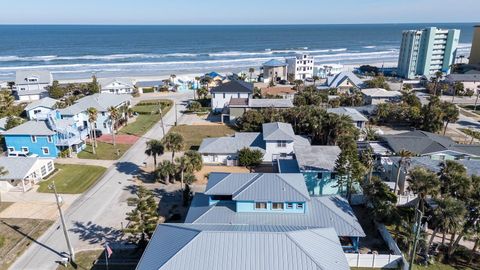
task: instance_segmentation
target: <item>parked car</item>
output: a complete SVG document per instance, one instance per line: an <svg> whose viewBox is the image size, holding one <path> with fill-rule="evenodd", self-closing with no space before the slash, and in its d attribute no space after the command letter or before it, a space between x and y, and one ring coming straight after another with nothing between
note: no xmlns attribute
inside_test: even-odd
<svg viewBox="0 0 480 270"><path fill-rule="evenodd" d="M290 83L286 80L281 80L280 79L279 84L284 85L286 85Z"/></svg>
<svg viewBox="0 0 480 270"><path fill-rule="evenodd" d="M95 129L95 137L98 138L102 136L102 131L97 129L96 131Z"/></svg>
<svg viewBox="0 0 480 270"><path fill-rule="evenodd" d="M16 151L12 151L8 153L8 156L11 157L39 157L37 156L39 155L28 152Z"/></svg>

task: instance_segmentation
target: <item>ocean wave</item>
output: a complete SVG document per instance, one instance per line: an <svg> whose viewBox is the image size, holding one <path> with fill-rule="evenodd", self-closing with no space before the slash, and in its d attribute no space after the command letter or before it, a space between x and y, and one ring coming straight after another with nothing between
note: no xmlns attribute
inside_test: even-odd
<svg viewBox="0 0 480 270"><path fill-rule="evenodd" d="M374 46L373 45L369 46L363 46L363 48L368 49L373 49L377 47L378 46Z"/></svg>

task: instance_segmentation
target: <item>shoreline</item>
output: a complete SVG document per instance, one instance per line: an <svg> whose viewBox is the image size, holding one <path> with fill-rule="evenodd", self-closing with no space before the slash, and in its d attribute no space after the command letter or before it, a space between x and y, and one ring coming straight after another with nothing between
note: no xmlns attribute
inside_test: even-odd
<svg viewBox="0 0 480 270"><path fill-rule="evenodd" d="M203 72L165 72L165 74L151 75L146 74L144 75L130 75L120 74L117 76L112 74L106 76L102 76L102 74L97 74L97 78L114 78L131 80L136 82L139 81L145 81L164 80L170 78L170 74L175 74L177 78L187 81L191 81L197 76L201 76L209 72L214 71L218 72L222 74L228 74L235 73L244 72L248 73L248 68L237 68L225 69L221 68L216 70L210 70ZM372 63L344 64L343 71L352 71L362 65L370 65L380 67L382 66L386 68L396 67L398 63L394 62L376 62ZM60 84L61 83L83 83L91 81L91 76L84 76L77 78L56 78L55 73L54 72L54 80L58 80ZM255 74L259 75L259 66L254 69L256 70ZM335 64L333 63L328 63L324 65ZM317 66L321 66L325 64L320 64Z"/></svg>

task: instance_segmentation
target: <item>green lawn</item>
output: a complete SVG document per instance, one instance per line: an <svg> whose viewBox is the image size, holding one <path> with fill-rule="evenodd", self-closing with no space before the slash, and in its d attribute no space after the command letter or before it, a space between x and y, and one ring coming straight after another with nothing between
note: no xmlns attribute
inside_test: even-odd
<svg viewBox="0 0 480 270"><path fill-rule="evenodd" d="M173 104L171 100L160 99L158 100L153 100L143 101L136 105L133 109L135 112L139 113L135 122L131 123L119 130L119 134L128 134L133 135L140 136L144 134L153 127L156 123L160 121L161 115L154 112L158 111L159 107L162 106L162 114L165 115L169 111Z"/></svg>
<svg viewBox="0 0 480 270"><path fill-rule="evenodd" d="M52 193L52 191L48 189L48 185L54 180L56 187L58 193L73 194L77 194L82 193L95 183L99 178L106 170L106 168L98 166L86 165L72 165L56 164L56 173L55 173L45 181L42 181L39 185L38 192L47 193Z"/></svg>
<svg viewBox="0 0 480 270"><path fill-rule="evenodd" d="M113 144L102 142L97 142L96 154L93 154L93 150L91 145L87 143L87 147L81 152L77 154L77 157L83 159L87 159L108 160L116 160L120 158L131 146L130 144L118 144L118 142L114 148Z"/></svg>
<svg viewBox="0 0 480 270"><path fill-rule="evenodd" d="M181 125L172 128L169 132L175 132L179 133L184 137L186 145L185 150L190 150L188 149L197 150L201 143L204 138L217 137L227 136L232 135L236 132L228 126L222 125Z"/></svg>

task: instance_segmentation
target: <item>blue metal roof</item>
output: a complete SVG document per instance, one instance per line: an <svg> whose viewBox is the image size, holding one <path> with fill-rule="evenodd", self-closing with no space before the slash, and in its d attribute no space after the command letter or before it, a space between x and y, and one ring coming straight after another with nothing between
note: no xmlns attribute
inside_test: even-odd
<svg viewBox="0 0 480 270"><path fill-rule="evenodd" d="M270 60L264 63L263 64L264 67L282 67L287 66L287 63L285 62L280 61L275 59L271 59L273 60Z"/></svg>

